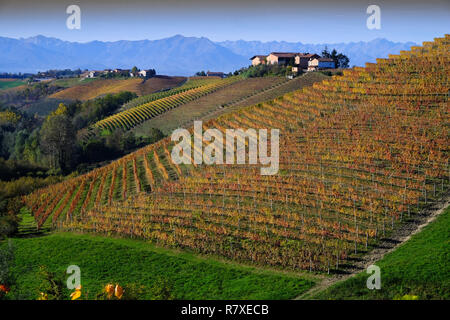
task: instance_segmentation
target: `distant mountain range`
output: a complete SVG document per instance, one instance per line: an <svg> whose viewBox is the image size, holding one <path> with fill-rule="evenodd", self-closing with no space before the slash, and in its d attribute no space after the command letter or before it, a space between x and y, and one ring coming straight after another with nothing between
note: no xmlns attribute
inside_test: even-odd
<svg viewBox="0 0 450 320"><path fill-rule="evenodd" d="M394 54L402 50L408 50L415 42L397 43L382 39L377 39L367 42L338 43L334 44L307 44L278 41L267 42L253 41L232 41L214 42L204 37L186 37L179 35L158 40L122 41L109 42L95 41L86 43L70 42L38 35L34 37L17 39L0 37L0 72L30 72L45 71L51 69L83 69L130 68L135 65L141 69L154 68L158 74L190 76L198 71L205 70L229 72L249 65L251 56L261 54L268 54L273 51L310 52L319 53L327 46L330 50L334 48L339 52L346 54L350 59L350 65L364 66L365 62L375 62L375 58L383 58L390 54Z"/></svg>

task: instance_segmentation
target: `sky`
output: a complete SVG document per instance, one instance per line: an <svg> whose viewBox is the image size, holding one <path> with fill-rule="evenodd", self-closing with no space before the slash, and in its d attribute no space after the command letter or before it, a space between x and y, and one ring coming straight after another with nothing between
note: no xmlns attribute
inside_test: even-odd
<svg viewBox="0 0 450 320"><path fill-rule="evenodd" d="M450 33L450 0L407 1L403 0L379 1L364 1L346 0L342 1L320 0L310 1L284 0L123 0L0 0L0 36L18 38L42 35L70 41L85 42L96 40L102 41L159 39L179 34L186 36L206 37L214 41L237 40L283 41L309 43L327 43L369 41L376 38L385 38L392 41L403 42L410 41L419 43ZM67 29L66 22L68 16L66 10L69 5L79 5L81 12L81 29ZM370 4L378 5L380 9L381 29L368 30L365 22L369 16L366 11Z"/></svg>

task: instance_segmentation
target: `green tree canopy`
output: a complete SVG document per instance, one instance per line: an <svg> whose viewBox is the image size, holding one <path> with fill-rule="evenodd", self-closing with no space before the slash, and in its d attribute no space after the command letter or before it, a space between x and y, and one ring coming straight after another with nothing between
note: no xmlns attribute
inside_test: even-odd
<svg viewBox="0 0 450 320"><path fill-rule="evenodd" d="M50 167L57 169L65 169L69 167L73 150L75 146L75 132L71 120L69 116L67 107L61 103L58 108L49 115L48 115L43 124L41 130L41 144L44 154L46 154L49 160Z"/></svg>

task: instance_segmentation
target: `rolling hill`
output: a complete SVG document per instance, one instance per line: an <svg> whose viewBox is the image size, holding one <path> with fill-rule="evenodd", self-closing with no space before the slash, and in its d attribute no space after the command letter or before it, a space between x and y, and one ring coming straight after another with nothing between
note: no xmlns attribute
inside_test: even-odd
<svg viewBox="0 0 450 320"><path fill-rule="evenodd" d="M140 78L120 79L99 79L92 81L71 86L68 88L50 95L49 98L57 99L76 100L89 100L103 95L117 93L124 91L130 91L140 95L146 95L158 91L172 88L181 84L187 79L183 77L164 77L158 76L144 81Z"/></svg>
<svg viewBox="0 0 450 320"><path fill-rule="evenodd" d="M207 120L218 117L219 115L231 112L244 106L260 103L271 100L284 94L305 87L328 77L320 73L311 73L289 80L283 77L248 78L230 85L190 102L168 111L161 115L143 123L133 128L132 131L138 135L145 135L150 128L158 128L165 134L169 135L174 130L181 127L186 128L190 127L194 120Z"/></svg>
<svg viewBox="0 0 450 320"><path fill-rule="evenodd" d="M146 239L163 246L189 249L199 253L217 255L235 260L294 269L327 272L342 272L351 265L351 258L369 252L382 238L386 238L411 217L449 194L448 85L450 35L386 58L377 59L377 63L345 70L343 75L285 95L272 101L251 106L203 123L203 128L216 128L223 131L227 128L280 128L280 170L276 176L260 176L259 166L241 165L177 165L170 160L170 153L174 144L169 138L141 149L115 162L86 174L40 190L24 197L24 202L31 210L39 226L49 226L59 229Z"/></svg>
<svg viewBox="0 0 450 320"><path fill-rule="evenodd" d="M8 89L12 88L16 88L24 85L25 83L25 82L21 80L11 79L0 79L0 90Z"/></svg>
<svg viewBox="0 0 450 320"><path fill-rule="evenodd" d="M105 129L111 131L117 129L129 130L135 126L181 105L195 100L201 97L209 94L236 82L244 80L240 77L231 77L224 79L219 78L195 80L188 81L184 86L174 89L170 91L157 94L158 98L153 100L151 96L149 102L143 103L119 112L113 115L101 120L94 124L94 128Z"/></svg>
<svg viewBox="0 0 450 320"><path fill-rule="evenodd" d="M288 82L286 78L282 77L266 77L262 78L249 78L234 82L227 86L225 86L214 92L210 93L192 101L188 102L157 117L143 123L132 129L133 133L144 135L151 128L158 128L165 134L169 135L174 129L182 127L190 127L192 123L195 119L204 119L217 116L222 113L228 112L232 109L228 106L233 103L270 89L277 90L282 86Z"/></svg>

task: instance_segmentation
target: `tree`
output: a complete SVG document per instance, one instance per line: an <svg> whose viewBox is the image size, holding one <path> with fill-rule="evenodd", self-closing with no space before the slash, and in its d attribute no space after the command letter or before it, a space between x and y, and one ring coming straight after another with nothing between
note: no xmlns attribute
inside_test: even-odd
<svg viewBox="0 0 450 320"><path fill-rule="evenodd" d="M156 75L156 73L155 69L148 69L146 73L146 77L144 78L150 78Z"/></svg>
<svg viewBox="0 0 450 320"><path fill-rule="evenodd" d="M337 62L336 64L337 68L348 68L349 66L349 61L350 61L348 57L347 56L342 54L343 53L339 53L337 56Z"/></svg>
<svg viewBox="0 0 450 320"><path fill-rule="evenodd" d="M201 71L199 72L198 72L194 75L199 76L206 76L206 75L205 71Z"/></svg>
<svg viewBox="0 0 450 320"><path fill-rule="evenodd" d="M60 168L64 170L68 168L70 164L72 155L75 145L75 132L70 117L69 118L67 107L61 103L58 108L47 117L44 122L41 129L41 145L44 153L48 156L50 167L56 169Z"/></svg>
<svg viewBox="0 0 450 320"><path fill-rule="evenodd" d="M330 58L334 60L336 68L348 68L349 66L349 58L345 55L336 51L336 49L333 49L331 53L329 52L327 47L325 47L325 48L322 52L322 57L326 58Z"/></svg>
<svg viewBox="0 0 450 320"><path fill-rule="evenodd" d="M330 55L330 58L334 59L333 60L337 59L337 55L338 55L337 51L334 49L333 49Z"/></svg>
<svg viewBox="0 0 450 320"><path fill-rule="evenodd" d="M322 54L321 52L323 58L330 58L331 56L328 50L327 46L325 46L325 48L322 52Z"/></svg>
<svg viewBox="0 0 450 320"><path fill-rule="evenodd" d="M131 69L131 73L135 74L134 75L138 73L139 71L139 69L135 66Z"/></svg>

